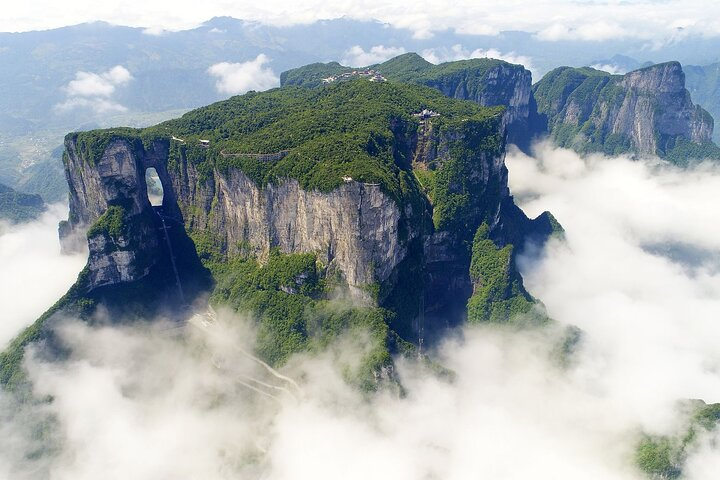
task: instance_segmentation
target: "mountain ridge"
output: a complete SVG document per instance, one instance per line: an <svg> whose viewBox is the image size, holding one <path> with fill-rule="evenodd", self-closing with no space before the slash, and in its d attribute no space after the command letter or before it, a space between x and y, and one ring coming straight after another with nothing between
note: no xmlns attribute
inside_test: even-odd
<svg viewBox="0 0 720 480"><path fill-rule="evenodd" d="M656 155L678 164L687 163L688 157L720 159L720 149L712 141L714 121L708 112L693 103L685 86L685 75L678 61L648 66L619 76L587 67L582 68L560 67L550 72L533 86L539 113L547 119L549 135L558 146L572 148L582 153L599 152L611 155L630 153L641 156Z"/></svg>

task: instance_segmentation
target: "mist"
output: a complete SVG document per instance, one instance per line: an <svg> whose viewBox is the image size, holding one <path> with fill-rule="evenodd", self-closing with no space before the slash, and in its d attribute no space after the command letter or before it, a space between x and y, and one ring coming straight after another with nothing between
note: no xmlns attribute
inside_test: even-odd
<svg viewBox="0 0 720 480"><path fill-rule="evenodd" d="M2 310L2 322L0 322L0 348L5 348L8 342L24 328L30 324L59 299L73 283L85 263L86 258L81 255L61 255L58 237L58 222L67 218L67 206L59 205L51 205L38 220L28 223L13 225L0 223L0 303Z"/></svg>
<svg viewBox="0 0 720 480"><path fill-rule="evenodd" d="M685 172L658 161L595 157L583 159L571 152L539 144L532 158L514 150L507 156L511 190L529 216L550 209L565 229L565 240L553 239L542 250L529 245L519 262L528 290L545 304L556 324L544 329L521 330L500 326L467 327L428 352L434 361L455 373L451 379L412 359L396 358L396 373L405 395L390 387L367 396L345 382L342 369L358 360L363 346L357 337L340 339L323 354L298 354L279 372L269 369L251 355L255 332L249 319L222 310L213 322L193 321L184 333L160 323L133 327L90 327L69 317L59 324L58 336L71 352L67 358L52 363L30 350L25 363L37 397L54 399L35 408L56 422L46 441L57 448L41 458L31 457L24 448L0 446L0 473L17 479L176 478L351 479L390 478L394 480L491 478L498 479L643 479L633 462L633 449L641 433L672 434L682 430L685 418L677 402L693 398L720 402L720 325L720 215L716 201L720 186L720 169L702 164ZM689 455L684 478L695 480L713 478L720 462L717 435L707 435ZM13 445L32 445L34 431L25 414L1 424L3 438L13 438ZM566 325L578 325L585 334L566 366L557 361L556 348ZM37 265L33 273L35 281L44 269Z"/></svg>
<svg viewBox="0 0 720 480"><path fill-rule="evenodd" d="M718 349L720 301L720 211L716 206L720 187L720 169L704 164L688 171L657 162L634 162L624 158L608 159L594 156L584 161L572 153L542 145L536 149L536 161L517 152L509 156L510 186L525 211L532 215L549 209L566 229L566 242L550 242L541 261L524 267L526 283L532 293L541 299L557 321L577 325L588 334L575 375L583 377L614 402L622 405L647 428L660 429L671 424L677 399L699 398L711 403L720 401L720 353Z"/></svg>

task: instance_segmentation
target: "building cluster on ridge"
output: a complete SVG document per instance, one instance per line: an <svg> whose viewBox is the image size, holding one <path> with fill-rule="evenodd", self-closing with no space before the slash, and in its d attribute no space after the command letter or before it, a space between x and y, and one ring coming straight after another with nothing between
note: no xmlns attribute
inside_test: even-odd
<svg viewBox="0 0 720 480"><path fill-rule="evenodd" d="M440 116L440 114L434 111L428 109L424 109L420 112L415 113L412 115L419 118L422 120L428 119L428 118Z"/></svg>
<svg viewBox="0 0 720 480"><path fill-rule="evenodd" d="M322 79L323 84L328 84L340 80L348 80L356 76L364 78L368 78L369 81L374 82L383 82L387 81L385 77L381 75L378 71L371 69L365 69L361 70L354 70L352 71L330 76Z"/></svg>

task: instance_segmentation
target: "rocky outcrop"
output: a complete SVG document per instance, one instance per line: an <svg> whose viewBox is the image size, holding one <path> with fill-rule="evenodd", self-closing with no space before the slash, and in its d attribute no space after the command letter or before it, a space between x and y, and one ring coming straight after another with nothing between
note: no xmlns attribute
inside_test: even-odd
<svg viewBox="0 0 720 480"><path fill-rule="evenodd" d="M328 193L303 190L295 179L289 179L277 185L271 184L261 189L240 170L232 170L223 175L217 172L199 188L195 188L193 167L184 162L181 176L172 178L174 188L182 192L180 206L189 222L197 228L209 233L219 240L224 253L233 255L246 251L262 260L267 258L271 248L277 248L284 253L316 253L323 263L340 271L349 285L354 288L386 280L390 273L405 256L406 248L397 235L402 219L398 205L376 185L349 180L337 189ZM411 238L418 233L411 229Z"/></svg>
<svg viewBox="0 0 720 480"><path fill-rule="evenodd" d="M410 226L403 226L409 234L401 242L398 233L402 219L398 205L376 185L350 180L328 194L301 189L297 181L290 179L280 184L261 189L239 170L232 170L225 174L216 173L203 182L193 164L183 159L181 169L167 170L168 142L157 142L146 149L129 140L118 138L110 142L95 166L78 151L77 138L71 135L66 140L66 169L70 191L70 218L63 234L64 244L70 249L72 235L85 232L105 214L112 205L123 207L123 224L129 227L115 240L107 231L90 228L88 242L90 253L88 263L92 288L137 280L145 276L164 255L159 252L164 243L156 214L148 199L144 172L151 167L156 168L164 187L163 215L182 225L187 224L197 232L209 235L218 240L224 254L250 253L261 260L266 259L272 247L286 253L316 252L322 262L342 273L349 286L360 296L364 285L385 281L406 254L406 243L419 234Z"/></svg>
<svg viewBox="0 0 720 480"><path fill-rule="evenodd" d="M528 147L533 134L530 127L529 120L534 104L532 97L532 74L522 66L492 59L476 59L437 65L437 71L442 72L443 69L453 70L446 73L428 74L417 82L437 89L448 97L472 101L486 107L499 106L505 107L503 118L503 127L507 132L507 141L523 148Z"/></svg>
<svg viewBox="0 0 720 480"><path fill-rule="evenodd" d="M562 67L547 74L533 89L540 113L546 116L550 134L560 146L573 148L581 152L601 151L610 155L629 152L642 156L647 155L672 156L673 150L687 144L712 147L713 119L706 111L692 103L689 92L685 88L685 77L679 62L669 62L637 70L622 76L610 74L589 68L578 69Z"/></svg>
<svg viewBox="0 0 720 480"><path fill-rule="evenodd" d="M78 249L77 238L87 233L87 242L89 250L88 267L90 284L92 288L137 280L147 275L155 264L165 256L158 253L162 240L159 236L156 216L148 199L145 172L150 166L159 166L158 159L162 152L156 152L153 145L148 152L129 141L120 138L110 141L95 164L78 150L77 135L69 135L66 139L65 170L70 190L69 202L70 214L68 222L61 225L61 244L65 252ZM104 216L104 228L89 228ZM109 231L108 224L115 222L115 231Z"/></svg>

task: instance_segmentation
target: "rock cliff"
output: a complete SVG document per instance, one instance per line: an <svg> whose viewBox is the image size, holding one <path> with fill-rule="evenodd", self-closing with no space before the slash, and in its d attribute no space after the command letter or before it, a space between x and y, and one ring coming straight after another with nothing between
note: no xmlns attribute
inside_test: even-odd
<svg viewBox="0 0 720 480"><path fill-rule="evenodd" d="M480 223L488 224L491 237L500 244L521 244L544 221L543 231L550 231L546 220L533 224L511 203L503 157L503 111L487 111L482 122L471 122L473 111L452 112L453 101L445 99L440 118L415 121L399 99L399 106L407 111L380 124L393 141L387 148L395 172L390 180L354 177L352 167L337 171L332 188L307 188L301 176L290 174L265 182L251 177L255 168L273 168L302 161L297 147L286 154L269 157L229 152L229 145L209 148L161 135L143 138L142 132L107 132L105 137L91 139L80 133L66 138L66 168L71 194L71 214L63 236L69 238L88 229L90 288L138 280L165 258L158 250L165 245L158 218L184 226L192 238L201 243L200 256L220 255L223 259L249 255L264 263L273 249L285 254L312 253L326 270L340 276L354 297L369 302L374 284L382 287L375 300L381 303L400 293L396 282L414 244L422 245L419 258L413 259L427 274L426 300L430 309L441 309L457 291L452 286L461 286L460 304L472 291L468 268L470 257L467 247ZM371 103L372 90L389 90L404 95L428 92L417 87L359 84L337 85L334 94L367 93ZM145 171L152 166L157 171L165 191L162 209L151 207L146 194ZM115 239L107 228L89 228L98 223L110 223L105 217L111 205L122 209L121 223L128 226ZM465 271L459 278L450 279L445 272ZM424 185L406 174L416 170ZM193 160L195 155L208 156L215 154L215 159ZM420 101L437 101L443 97L430 96ZM178 122L161 127L182 129ZM282 94L296 100L298 91Z"/></svg>
<svg viewBox="0 0 720 480"><path fill-rule="evenodd" d="M359 294L362 286L387 279L391 271L405 256L405 247L399 242L398 229L403 220L399 207L377 184L348 180L331 192L305 191L294 178L262 187L253 182L242 170L232 168L222 174L215 169L208 178L202 179L197 167L182 154L177 169L167 169L170 143L166 139L154 142L147 148L132 138L115 137L109 142L96 165L78 151L77 136L70 135L66 140L68 182L70 186L70 216L62 238L69 239L76 233L88 233L91 288L141 279L163 257L156 252L165 242L154 220L158 216L148 199L145 172L149 168L156 168L164 188L162 215L167 219L187 226L198 235L212 238L223 256L250 254L262 260L267 259L271 249L276 248L285 253L316 252L320 260L341 272L350 287ZM88 227L96 223L112 204L123 206L123 224L133 228L113 242L108 231ZM407 242L419 233L408 226Z"/></svg>
<svg viewBox="0 0 720 480"><path fill-rule="evenodd" d="M514 254L530 238L541 241L557 227L548 213L531 222L514 204L507 187L503 110L450 99L435 90L423 86L357 81L316 89L288 87L262 93L251 93L190 112L181 118L145 129L116 129L76 133L66 136L65 168L70 189L70 215L60 232L69 249L72 239L86 236L90 252L87 267L63 305L96 306L110 299L124 310L138 301L161 296L182 309L204 290L216 301L252 315L258 322L258 353L271 363L281 363L292 354L347 328L367 327L378 343L367 360L364 380L370 389L390 360L389 352L426 338L464 320L508 322L542 308L524 289L514 264ZM148 168L155 168L163 188L162 205L150 205L145 175ZM16 374L18 353L10 353L10 367L3 363L2 379ZM349 307L328 307L328 300L338 297L352 300ZM212 273L214 287L198 280L206 266ZM33 330L42 332L42 318ZM429 107L434 116L419 114Z"/></svg>
<svg viewBox="0 0 720 480"><path fill-rule="evenodd" d="M700 157L716 155L717 148L712 143L713 119L706 111L692 103L689 92L685 88L685 77L679 62L669 62L648 67L620 76L588 68L561 67L549 73L533 87L540 114L546 116L550 134L557 144L584 152L598 151L610 154L630 152L641 156L656 155L674 160L693 153Z"/></svg>

